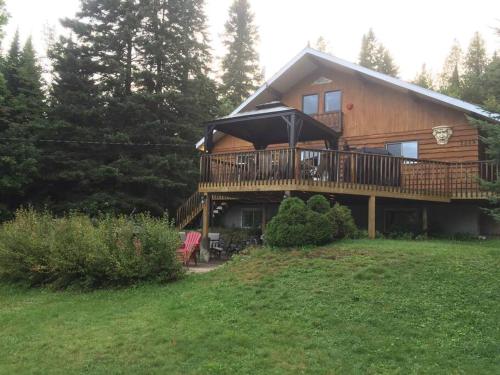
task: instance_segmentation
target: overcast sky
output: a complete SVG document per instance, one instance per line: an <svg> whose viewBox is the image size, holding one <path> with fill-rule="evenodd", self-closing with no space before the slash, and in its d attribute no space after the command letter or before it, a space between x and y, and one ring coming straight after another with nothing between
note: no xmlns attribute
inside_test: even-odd
<svg viewBox="0 0 500 375"><path fill-rule="evenodd" d="M328 0L250 0L255 16L261 39L259 47L261 62L268 78L310 42L314 42L319 36L324 36L330 43L333 54L344 59L356 62L362 36L371 26L379 38L391 52L400 68L401 77L410 81L425 61L434 73L438 73L455 37L465 50L473 33L478 30L486 40L489 52L500 48L500 38L493 33L493 27L500 27L500 0L494 0L429 0L411 1L383 0L352 0L348 1ZM10 41L15 29L19 28L22 38L32 35L40 55L44 56L44 31L46 24L55 27L58 33L65 33L58 25L59 18L72 17L78 9L79 0L6 0L7 8L11 16L6 43ZM206 9L210 30L211 41L215 56L220 56L223 52L220 41L229 6L233 0L206 0Z"/></svg>

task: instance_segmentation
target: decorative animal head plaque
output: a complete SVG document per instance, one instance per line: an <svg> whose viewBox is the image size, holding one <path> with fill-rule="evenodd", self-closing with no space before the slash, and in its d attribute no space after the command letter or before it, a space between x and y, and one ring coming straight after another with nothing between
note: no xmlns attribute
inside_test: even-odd
<svg viewBox="0 0 500 375"><path fill-rule="evenodd" d="M451 137L453 133L453 131L451 127L446 125L441 125L443 126L437 126L433 128L433 135L439 145L446 145Z"/></svg>

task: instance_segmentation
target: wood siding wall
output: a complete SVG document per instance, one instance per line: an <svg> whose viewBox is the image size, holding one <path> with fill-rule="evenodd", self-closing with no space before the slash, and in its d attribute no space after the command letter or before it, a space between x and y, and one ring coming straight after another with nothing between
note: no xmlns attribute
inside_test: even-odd
<svg viewBox="0 0 500 375"><path fill-rule="evenodd" d="M419 149L419 158L449 161L473 161L479 159L479 140L478 131L470 126L464 113L430 101L422 99L408 92L403 92L393 87L370 81L351 72L318 70L282 96L281 101L289 106L302 110L302 96L309 94L319 94L320 101L319 106L320 113L324 112L324 92L342 90L343 134L341 145L346 143L353 147L385 147L385 143L403 141L418 141ZM215 145L214 152L243 151L254 150L250 143L226 135ZM439 125L450 125L453 130L453 135L447 145L438 145L432 134L432 128ZM321 77L326 77L333 82L325 84L311 84ZM323 143L309 143L302 146L320 148L324 147Z"/></svg>

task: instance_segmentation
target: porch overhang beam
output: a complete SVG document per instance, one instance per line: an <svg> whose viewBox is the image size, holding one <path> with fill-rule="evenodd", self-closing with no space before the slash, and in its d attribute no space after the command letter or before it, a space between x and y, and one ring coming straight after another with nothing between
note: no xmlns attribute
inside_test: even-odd
<svg viewBox="0 0 500 375"><path fill-rule="evenodd" d="M218 131L246 141L252 144L256 149L261 150L266 148L272 144L287 144L292 148L296 147L297 143L311 141L323 141L332 147L341 135L327 126L302 112L295 109L289 109L285 110L281 109L273 112L259 113L252 112L247 115L235 116L212 121L205 124L205 133L207 137L205 140L205 148L207 152L211 152L213 148L213 132Z"/></svg>

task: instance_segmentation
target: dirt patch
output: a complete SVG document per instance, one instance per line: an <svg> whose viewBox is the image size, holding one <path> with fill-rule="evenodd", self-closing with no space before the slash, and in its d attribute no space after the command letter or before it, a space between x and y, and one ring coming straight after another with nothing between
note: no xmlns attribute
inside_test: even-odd
<svg viewBox="0 0 500 375"><path fill-rule="evenodd" d="M187 273L190 274L194 274L207 273L212 271L218 268L224 264L225 264L225 261L211 261L207 263L198 263L198 265L192 266L188 266L187 269Z"/></svg>

